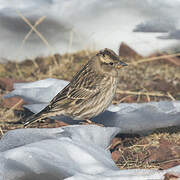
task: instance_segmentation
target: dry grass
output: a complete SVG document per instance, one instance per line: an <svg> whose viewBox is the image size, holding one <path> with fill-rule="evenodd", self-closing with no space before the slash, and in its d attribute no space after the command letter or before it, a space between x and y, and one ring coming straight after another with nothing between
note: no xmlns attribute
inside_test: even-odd
<svg viewBox="0 0 180 180"><path fill-rule="evenodd" d="M113 143L113 147L115 147L114 151L113 149L113 156L115 160L118 167L122 169L142 168L151 169L166 169L176 165L180 165L180 156L179 152L180 150L179 146L180 142L180 132L171 134L163 132L164 133L154 133L148 136L142 137L137 137L121 139L116 138L115 143ZM117 153L119 153L119 157L117 160ZM115 153L116 155L115 157L114 155Z"/></svg>
<svg viewBox="0 0 180 180"><path fill-rule="evenodd" d="M133 62L129 63L129 65L133 65L137 66L138 64L143 63L155 61L162 59L167 59L180 56L180 53L175 53L173 54L169 54L158 56L148 58L144 58L136 61L131 61Z"/></svg>
<svg viewBox="0 0 180 180"><path fill-rule="evenodd" d="M146 63L140 63L136 66L130 66L122 71L122 75L120 79L116 97L113 103L132 102L144 102L164 100L180 100L180 91L179 85L175 82L180 82L180 74L179 67L160 60L155 61L150 61ZM115 161L118 167L122 169L132 168L163 169L179 164L179 157L175 151L175 147L180 141L180 135L179 131L175 133L161 132L163 133L156 132L146 137L118 139L119 142L112 145L117 147L112 151L119 153L118 159ZM3 66L4 71L0 72L0 77L6 77L28 81L33 81L50 77L68 80L71 80L72 76L97 52L91 52L86 50L76 53L60 55L59 54L53 55L56 59L57 64L54 63L52 56L46 57L38 57L33 60L29 60L19 63L9 62ZM2 136L7 130L23 127L19 124L15 125L5 123L8 121L17 121L18 117L14 113L18 104L9 109L1 106L0 121L0 131ZM57 127L58 124L48 121L46 123L34 124L30 127ZM155 157L151 154L162 154L158 152L165 148L168 152L164 154L164 159L157 156ZM174 142L166 148L166 144L162 142L162 139L168 139L168 142ZM2 94L7 93L3 90Z"/></svg>
<svg viewBox="0 0 180 180"><path fill-rule="evenodd" d="M155 60L153 61L149 61L145 63L140 63L136 66L132 65L127 68L122 69L122 73L120 79L116 96L113 102L114 104L126 102L144 102L166 100L180 100L180 86L178 82L180 82L180 72L179 67L164 60ZM135 168L155 168L164 169L176 165L180 163L178 153L175 151L179 152L175 146L180 143L180 135L179 128L175 133L175 128L170 129L169 131L159 130L148 136L137 138L127 138L123 139L120 137L117 142L112 145L117 147L112 151L117 153L119 153L118 159L114 159L120 169ZM38 57L33 60L27 60L20 63L11 62L1 65L3 68L0 72L0 76L27 81L33 81L50 77L68 80L71 80L73 76L96 52L91 52L86 50L75 53L62 55L58 54L47 57ZM2 105L0 107L0 134L3 135L8 130L23 127L19 124L15 125L6 123L18 120L17 112L22 112L19 114L24 115L26 112L22 109L16 109L19 102L10 109L7 108ZM46 121L46 123L35 123L30 127L57 127L60 125L56 122ZM164 157L155 157L151 154L160 154L162 150L167 148L168 152L164 152ZM163 140L168 138L168 142L172 142L172 144L168 145ZM9 91L1 89L1 94L3 95ZM54 63L53 58L55 56L57 64Z"/></svg>

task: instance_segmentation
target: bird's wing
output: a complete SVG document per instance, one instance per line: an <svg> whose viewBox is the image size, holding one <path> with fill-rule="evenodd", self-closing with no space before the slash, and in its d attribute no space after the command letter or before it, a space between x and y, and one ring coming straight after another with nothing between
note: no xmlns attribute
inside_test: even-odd
<svg viewBox="0 0 180 180"><path fill-rule="evenodd" d="M70 88L69 93L68 91L67 97L73 99L88 99L93 97L99 93L101 91L97 88L95 89L91 89L80 87L82 88Z"/></svg>
<svg viewBox="0 0 180 180"><path fill-rule="evenodd" d="M91 68L90 69L87 63L74 77L70 83L60 92L54 97L50 103L49 107L55 107L57 105L62 107L67 106L71 104L76 102L76 100L84 100L93 97L99 93L100 93L100 83L102 79L102 77L98 76L95 73Z"/></svg>
<svg viewBox="0 0 180 180"><path fill-rule="evenodd" d="M70 84L69 84L62 90L51 100L50 105L52 105L52 104L57 102L60 101L61 101L67 98L67 96L70 86Z"/></svg>
<svg viewBox="0 0 180 180"><path fill-rule="evenodd" d="M76 88L69 84L68 86L67 86L53 98L49 105L49 109L52 109L49 111L54 111L57 107L60 108L65 108L69 106L70 104L74 105L72 104L76 103L76 100L83 100L88 99L93 97L99 93L101 93L100 92L99 88L92 89L82 88L84 87L78 88Z"/></svg>
<svg viewBox="0 0 180 180"><path fill-rule="evenodd" d="M67 86L60 92L51 100L50 104L52 104L58 101L61 101L67 99L72 99L70 100L77 99L87 99L92 97L96 95L100 92L99 88L93 89L84 88L84 87L79 88L73 87L73 86L69 84L68 86Z"/></svg>

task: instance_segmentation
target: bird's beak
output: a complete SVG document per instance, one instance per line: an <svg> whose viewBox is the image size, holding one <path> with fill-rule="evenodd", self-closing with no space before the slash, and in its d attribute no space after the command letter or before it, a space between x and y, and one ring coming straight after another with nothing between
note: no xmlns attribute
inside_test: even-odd
<svg viewBox="0 0 180 180"><path fill-rule="evenodd" d="M129 65L121 61L122 62L118 63L117 68L119 69L125 66L127 66Z"/></svg>

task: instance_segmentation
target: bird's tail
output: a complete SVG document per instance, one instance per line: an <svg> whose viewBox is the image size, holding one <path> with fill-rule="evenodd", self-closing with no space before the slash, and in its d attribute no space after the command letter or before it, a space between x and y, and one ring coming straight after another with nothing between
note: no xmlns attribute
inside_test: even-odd
<svg viewBox="0 0 180 180"><path fill-rule="evenodd" d="M46 117L44 115L46 114L43 115L40 111L40 113L35 114L26 119L25 124L24 122L24 127L25 127L31 124L32 123L42 119Z"/></svg>
<svg viewBox="0 0 180 180"><path fill-rule="evenodd" d="M24 127L25 127L31 124L32 123L45 118L50 116L49 113L49 106L46 107L38 113L33 115L26 119L25 124L24 122Z"/></svg>
<svg viewBox="0 0 180 180"><path fill-rule="evenodd" d="M60 111L58 108L58 111L51 111L48 105L47 107L46 107L38 113L33 115L28 118L27 119L24 124L24 128L25 127L31 124L32 123L42 119L50 117L59 115L63 114L63 111Z"/></svg>

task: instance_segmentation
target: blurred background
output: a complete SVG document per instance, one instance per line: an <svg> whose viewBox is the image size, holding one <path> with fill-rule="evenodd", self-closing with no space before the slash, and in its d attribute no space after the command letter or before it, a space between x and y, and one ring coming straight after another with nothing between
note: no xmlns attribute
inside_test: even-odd
<svg viewBox="0 0 180 180"><path fill-rule="evenodd" d="M155 1L151 0L136 0L130 1L122 0L118 1L98 0L87 1L75 0L30 0L32 1L16 0L10 1L4 0L0 0L0 54L1 60L4 59L20 61L26 58L33 58L39 56L43 56L58 53L74 52L78 50L86 49L97 50L107 47L117 51L121 42L125 42L126 43L139 53L143 55L148 55L153 52L158 51L165 51L172 50L179 51L180 27L179 13L180 5L180 0L159 0ZM35 26L36 31L32 30L32 26Z"/></svg>

